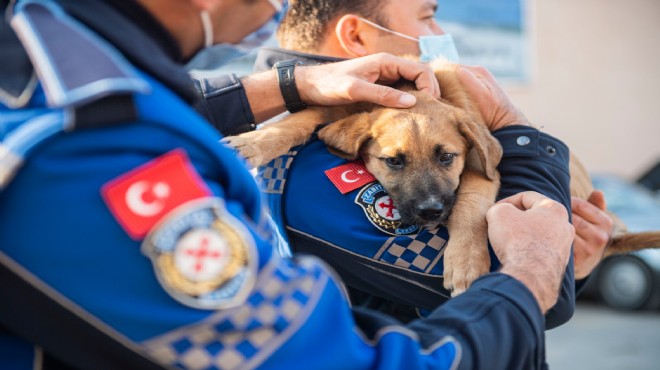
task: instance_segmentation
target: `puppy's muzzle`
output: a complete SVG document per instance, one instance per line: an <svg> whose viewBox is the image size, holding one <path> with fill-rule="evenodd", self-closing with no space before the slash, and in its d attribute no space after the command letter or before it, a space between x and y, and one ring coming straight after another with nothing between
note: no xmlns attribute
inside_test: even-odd
<svg viewBox="0 0 660 370"><path fill-rule="evenodd" d="M455 201L455 196L444 196L439 198L433 197L426 200L420 203L415 207L415 211L418 217L427 222L444 222L448 218Z"/></svg>

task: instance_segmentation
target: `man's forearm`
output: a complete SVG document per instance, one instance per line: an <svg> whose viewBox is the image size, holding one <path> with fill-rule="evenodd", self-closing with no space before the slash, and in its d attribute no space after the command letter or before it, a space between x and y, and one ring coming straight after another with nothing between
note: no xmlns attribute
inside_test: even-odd
<svg viewBox="0 0 660 370"><path fill-rule="evenodd" d="M271 70L240 78L251 108L254 118L257 123L262 122L285 111L285 104L279 86L277 74Z"/></svg>

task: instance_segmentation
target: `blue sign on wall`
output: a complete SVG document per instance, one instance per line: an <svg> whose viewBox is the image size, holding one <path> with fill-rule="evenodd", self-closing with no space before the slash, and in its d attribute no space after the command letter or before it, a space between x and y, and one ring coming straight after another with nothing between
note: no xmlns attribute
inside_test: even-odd
<svg viewBox="0 0 660 370"><path fill-rule="evenodd" d="M456 43L461 59L461 63L473 65L482 65L491 71L499 81L524 83L529 81L531 72L531 57L530 34L527 19L527 0L439 0L436 18L445 31L452 34Z"/></svg>

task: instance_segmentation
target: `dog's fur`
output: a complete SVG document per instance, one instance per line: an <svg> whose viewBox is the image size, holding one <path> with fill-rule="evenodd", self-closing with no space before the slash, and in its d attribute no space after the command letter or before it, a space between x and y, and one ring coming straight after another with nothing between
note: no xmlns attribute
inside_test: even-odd
<svg viewBox="0 0 660 370"><path fill-rule="evenodd" d="M487 249L487 227L485 213L494 202L499 188L499 174L496 169L502 154L501 146L490 134L479 112L459 81L455 65L436 61L432 66L439 82L442 95L440 101L418 91L409 82L396 86L417 96L417 105L408 109L394 109L363 103L340 107L316 107L289 116L260 130L224 139L226 143L238 150L253 166L263 165L289 151L292 147L303 144L310 138L319 125L328 122L335 122L319 130L318 136L334 154L347 159L363 159L367 168L384 187L395 203L404 223L421 225L431 228L443 223L448 229L451 237L444 253L444 286L456 295L467 289L472 281L490 270L490 261ZM612 254L643 248L660 246L660 233L652 233L632 235L621 232L622 223L617 222L617 231L607 253ZM588 174L576 158L571 157L571 191L576 195L586 199L593 189Z"/></svg>

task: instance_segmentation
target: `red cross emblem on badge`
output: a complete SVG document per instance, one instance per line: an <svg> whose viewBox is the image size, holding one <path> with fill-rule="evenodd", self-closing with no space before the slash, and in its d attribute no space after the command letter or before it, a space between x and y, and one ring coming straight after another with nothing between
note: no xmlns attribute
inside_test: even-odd
<svg viewBox="0 0 660 370"><path fill-rule="evenodd" d="M393 201L389 196L386 202L383 198L378 204L378 207L382 210L386 210L385 218L386 217L387 218L394 219L394 210L395 212L396 208L394 205Z"/></svg>
<svg viewBox="0 0 660 370"><path fill-rule="evenodd" d="M377 213L382 217L389 220L398 220L401 218L399 213L392 199L388 194L378 199L375 204L375 208Z"/></svg>
<svg viewBox="0 0 660 370"><path fill-rule="evenodd" d="M186 234L177 245L174 254L175 263L182 275L191 281L198 282L212 280L216 278L227 264L231 258L231 251L225 240L215 232L208 229L196 229Z"/></svg>

